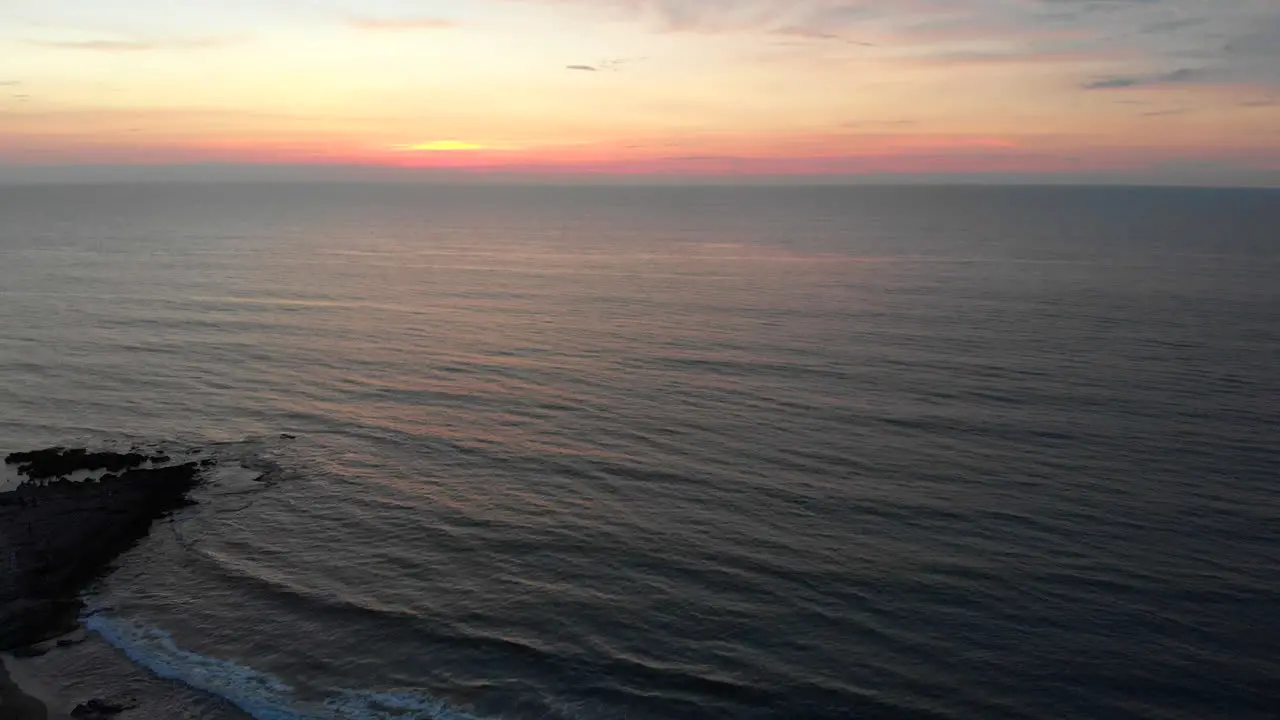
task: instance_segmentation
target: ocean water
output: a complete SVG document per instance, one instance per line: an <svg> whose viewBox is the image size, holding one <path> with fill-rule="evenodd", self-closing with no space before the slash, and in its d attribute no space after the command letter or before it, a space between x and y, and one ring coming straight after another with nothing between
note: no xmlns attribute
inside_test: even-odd
<svg viewBox="0 0 1280 720"><path fill-rule="evenodd" d="M1276 718L1280 704L1280 192L1232 190L1033 188L642 188L122 185L0 188L0 451L67 443L111 447L136 443L221 461L193 507L158 525L89 596L91 641L31 662L67 698L124 686L146 696L137 718L384 719Z"/></svg>

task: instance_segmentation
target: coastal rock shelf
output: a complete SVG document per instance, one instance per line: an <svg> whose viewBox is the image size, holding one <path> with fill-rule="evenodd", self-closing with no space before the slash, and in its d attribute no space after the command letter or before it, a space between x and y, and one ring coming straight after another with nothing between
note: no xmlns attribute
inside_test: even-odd
<svg viewBox="0 0 1280 720"><path fill-rule="evenodd" d="M190 503L188 492L199 482L202 466L193 462L165 465L171 459L161 454L90 452L78 449L54 448L8 455L4 463L16 466L28 479L11 492L0 493L0 627L0 650L21 648L72 630L81 608L79 593L106 569L115 558L147 534L154 520ZM99 478L72 481L68 476L86 471L108 471Z"/></svg>

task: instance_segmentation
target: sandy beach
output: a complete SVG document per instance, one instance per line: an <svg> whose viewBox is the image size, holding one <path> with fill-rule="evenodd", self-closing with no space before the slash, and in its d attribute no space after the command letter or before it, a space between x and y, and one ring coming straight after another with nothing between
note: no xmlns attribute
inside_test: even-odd
<svg viewBox="0 0 1280 720"><path fill-rule="evenodd" d="M8 654L1 654L0 659L0 720L67 720L70 716L61 711L61 704L51 697L23 671L21 661Z"/></svg>

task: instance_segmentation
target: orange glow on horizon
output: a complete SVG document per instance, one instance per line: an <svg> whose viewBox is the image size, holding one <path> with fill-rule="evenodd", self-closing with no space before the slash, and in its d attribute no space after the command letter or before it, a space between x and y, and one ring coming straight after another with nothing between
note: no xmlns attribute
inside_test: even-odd
<svg viewBox="0 0 1280 720"><path fill-rule="evenodd" d="M393 150L404 152L453 152L476 151L488 149L482 145L454 140L440 140L423 143L393 146Z"/></svg>
<svg viewBox="0 0 1280 720"><path fill-rule="evenodd" d="M161 23L138 3L102 0L91 13L80 0L44 0L31 6L37 19L0 36L0 167L163 164L338 165L472 172L576 172L632 174L963 174L1008 172L1082 175L1135 171L1203 178L1243 177L1257 183L1256 173L1276 169L1280 148L1280 75L1256 58L1217 55L1194 66L1156 34L1137 32L1162 21L1160 3L1127 3L1113 12L1044 16L1039 4L975 0L972 13L948 13L936 3L886 3L858 16L826 12L844 0L749 0L757 13L739 13L748 0L701 4L702 12L675 12L701 0L670 0L671 13L637 11L645 3L609 3L609 13L590 0L455 0L437 14L375 13L351 0L305 10L290 4L175 4ZM1247 37L1268 19L1206 9L1217 23L1196 36L1204 53L1221 52L1225 37Z"/></svg>

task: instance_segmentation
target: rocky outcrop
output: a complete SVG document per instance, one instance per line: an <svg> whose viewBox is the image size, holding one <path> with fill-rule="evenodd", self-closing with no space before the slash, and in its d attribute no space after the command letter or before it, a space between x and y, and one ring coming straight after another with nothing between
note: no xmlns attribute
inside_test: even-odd
<svg viewBox="0 0 1280 720"><path fill-rule="evenodd" d="M70 713L72 717L90 720L103 720L114 716L127 710L137 708L139 703L135 697L123 694L104 698L95 698L76 706Z"/></svg>
<svg viewBox="0 0 1280 720"><path fill-rule="evenodd" d="M149 456L136 452L121 453L109 452L92 452L82 449L69 449L57 447L43 450L10 453L5 459L5 464L18 465L18 470L32 480L48 479L67 476L79 471L98 471L119 472L141 466L148 461L164 462L169 459L161 454Z"/></svg>
<svg viewBox="0 0 1280 720"><path fill-rule="evenodd" d="M189 503L187 495L199 480L201 466L195 463L156 467L141 466L160 459L138 453L113 453L55 448L28 453L14 453L4 459L32 479L0 497L0 649L11 649L36 643L73 629L81 608L79 593L119 555L148 533L154 520ZM82 470L110 470L97 480L75 481L57 479Z"/></svg>

